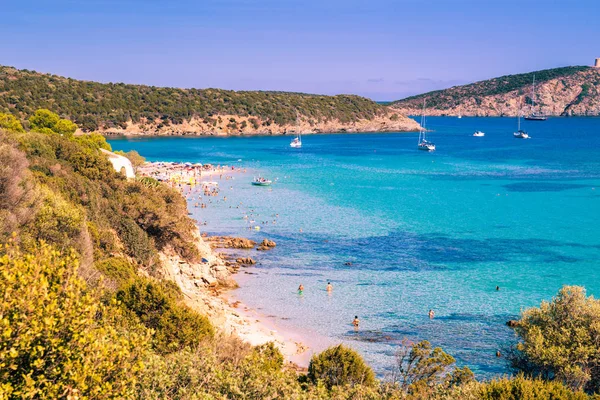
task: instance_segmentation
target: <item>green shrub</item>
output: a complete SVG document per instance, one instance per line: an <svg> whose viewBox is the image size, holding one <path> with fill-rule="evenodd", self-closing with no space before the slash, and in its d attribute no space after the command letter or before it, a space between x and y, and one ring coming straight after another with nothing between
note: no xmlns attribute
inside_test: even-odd
<svg viewBox="0 0 600 400"><path fill-rule="evenodd" d="M173 289L173 285L153 282L147 279L139 278L116 293L117 300L127 309L134 313L145 326L154 330L154 348L161 353L167 353L187 348L195 349L202 339L213 337L215 331L207 318L198 314L180 302L177 295Z"/></svg>
<svg viewBox="0 0 600 400"><path fill-rule="evenodd" d="M245 349L241 351L238 346L239 340L232 337L219 337L194 351L188 349L162 356L153 356L147 362L138 386L138 399L237 399L286 399L317 398L303 392L297 381L295 373L276 367L281 356L271 344L260 346L249 352ZM237 351L229 356L232 349ZM229 354L224 356L223 351Z"/></svg>
<svg viewBox="0 0 600 400"><path fill-rule="evenodd" d="M128 218L124 218L120 221L119 232L119 236L122 241L128 255L134 258L144 265L149 265L156 256L156 251L154 248L153 241L148 236L148 234L133 221Z"/></svg>
<svg viewBox="0 0 600 400"><path fill-rule="evenodd" d="M46 109L38 109L29 119L30 128L35 131L39 132L41 128L42 129L49 129L52 131L56 124L59 122L60 118L58 115Z"/></svg>
<svg viewBox="0 0 600 400"><path fill-rule="evenodd" d="M342 345L338 345L330 348L312 357L308 370L308 379L314 383L321 382L330 390L333 386L354 385L359 385L370 386L376 383L374 374L370 367L367 366L361 356L355 351Z"/></svg>
<svg viewBox="0 0 600 400"><path fill-rule="evenodd" d="M145 351L148 339L142 331L119 329L119 310L109 305L103 307L86 288L85 284L77 275L77 258L73 255L64 256L42 243L30 254L24 254L17 248L11 245L1 248L0 269L0 327L0 399L45 399L72 398L88 399L125 398L133 396L137 373L142 367L140 361Z"/></svg>
<svg viewBox="0 0 600 400"><path fill-rule="evenodd" d="M528 379L522 376L512 378L506 378L498 379L479 385L477 392L479 400L536 400L541 399L564 400L586 400L590 398L584 392L574 392L559 382L550 382L537 379Z"/></svg>
<svg viewBox="0 0 600 400"><path fill-rule="evenodd" d="M550 380L555 379L576 390L584 389L589 392L600 392L600 301L586 295L585 288L576 286L564 286L551 302L542 302L539 308L534 307L524 311L515 331L521 338L512 357L513 366L528 374Z"/></svg>
<svg viewBox="0 0 600 400"><path fill-rule="evenodd" d="M103 156L96 151L86 149L82 149L66 159L71 163L75 171L90 179L94 180L105 179L110 176L115 174L113 167L106 157Z"/></svg>
<svg viewBox="0 0 600 400"><path fill-rule="evenodd" d="M112 150L111 147L103 136L97 133L90 133L90 134L75 136L72 139L73 141L82 145L90 149L97 150L99 149Z"/></svg>
<svg viewBox="0 0 600 400"><path fill-rule="evenodd" d="M136 178L142 185L148 188L156 188L160 186L161 184L159 181L154 178L145 176L144 177Z"/></svg>
<svg viewBox="0 0 600 400"><path fill-rule="evenodd" d="M77 130L77 125L70 120L62 119L56 114L46 109L38 109L29 119L29 123L32 131L48 134L54 134L63 135L69 137Z"/></svg>
<svg viewBox="0 0 600 400"><path fill-rule="evenodd" d="M130 263L127 259L120 257L112 257L96 263L95 266L97 269L108 277L114 279L120 286L136 278L137 276L136 271L136 267Z"/></svg>
<svg viewBox="0 0 600 400"><path fill-rule="evenodd" d="M411 393L419 393L428 392L432 386L459 386L473 380L474 376L473 372L468 368L455 368L455 359L450 355L446 353L439 347L433 348L429 342L424 340L415 344L412 344L405 340L396 354L396 366L392 374L392 383L397 385L404 391Z"/></svg>
<svg viewBox="0 0 600 400"><path fill-rule="evenodd" d="M53 128L53 132L54 131L59 134L67 136L72 136L75 132L77 129L77 125L71 121L66 119L62 119L57 122Z"/></svg>
<svg viewBox="0 0 600 400"><path fill-rule="evenodd" d="M10 114L0 113L0 129L4 129L8 131L15 132L24 132L23 128L20 121L14 116Z"/></svg>
<svg viewBox="0 0 600 400"><path fill-rule="evenodd" d="M32 223L28 225L27 232L36 240L43 240L54 244L60 248L65 249L72 247L77 247L77 240L83 227L84 217L81 210L71 204L59 194L49 189L48 187L41 186L41 204L37 213Z"/></svg>

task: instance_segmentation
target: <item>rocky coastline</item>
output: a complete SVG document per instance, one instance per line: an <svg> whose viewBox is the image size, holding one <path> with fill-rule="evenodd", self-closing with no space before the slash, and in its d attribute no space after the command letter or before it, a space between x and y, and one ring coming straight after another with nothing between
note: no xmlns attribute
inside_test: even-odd
<svg viewBox="0 0 600 400"><path fill-rule="evenodd" d="M170 249L165 249L160 255L163 277L174 282L180 287L187 305L208 317L214 325L226 334L235 335L254 346L273 341L287 360L300 368L305 368L308 363L308 348L297 335L283 331L278 327L269 326L260 319L262 316L239 301L232 301L228 295L230 290L239 287L233 276L240 271L256 264L255 259L245 254L240 254L239 251L246 251L264 246L244 238L224 237L218 236L212 237L202 236L197 232L195 244L201 257L200 262L190 262L183 259ZM263 243L275 243L266 239ZM223 250L230 251L225 254Z"/></svg>
<svg viewBox="0 0 600 400"><path fill-rule="evenodd" d="M532 89L531 83L522 86L515 90L500 94L477 96L471 95L469 91L469 85L455 87L423 95L413 98L399 101L390 106L400 113L407 115L422 115L423 98L427 101L426 114L430 116L455 116L498 117L516 117L518 113L525 115L535 112L543 115L556 117L581 116L600 116L600 69L590 68L567 76L559 77L535 84L535 110L530 106Z"/></svg>
<svg viewBox="0 0 600 400"><path fill-rule="evenodd" d="M362 119L351 122L343 122L338 120L316 121L301 117L296 123L280 125L273 122L263 121L255 117L232 115L221 115L210 120L211 121L195 117L188 121L184 121L180 124L164 124L162 120L152 121L142 120L139 124L128 121L125 128L119 127L102 127L97 131L105 135L138 136L243 136L266 135L291 135L300 134L340 133L395 132L409 132L418 131L420 125L414 120L392 110L369 119Z"/></svg>

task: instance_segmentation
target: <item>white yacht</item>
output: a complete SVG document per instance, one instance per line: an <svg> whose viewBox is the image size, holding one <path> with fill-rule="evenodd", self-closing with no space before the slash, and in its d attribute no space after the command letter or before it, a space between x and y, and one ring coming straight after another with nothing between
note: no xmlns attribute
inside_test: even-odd
<svg viewBox="0 0 600 400"><path fill-rule="evenodd" d="M525 116L524 117L525 120L536 121L544 121L548 119L545 115L539 114L535 112L535 74L533 77L532 89L531 102L531 107L530 114Z"/></svg>
<svg viewBox="0 0 600 400"><path fill-rule="evenodd" d="M300 148L302 147L302 143L301 136L299 133L292 141L291 140L290 147L295 148Z"/></svg>
<svg viewBox="0 0 600 400"><path fill-rule="evenodd" d="M485 135L485 133L481 131L477 131L471 136L478 137L484 137Z"/></svg>
<svg viewBox="0 0 600 400"><path fill-rule="evenodd" d="M513 134L515 138L524 139L528 139L530 138L527 132L520 129L520 117L521 119L520 110L520 106L519 108L517 117L518 121L518 130L515 132Z"/></svg>
<svg viewBox="0 0 600 400"><path fill-rule="evenodd" d="M436 147L434 143L430 142L426 139L425 116L425 101L424 99L423 106L423 111L421 121L421 127L419 131L418 149L420 150L429 151L433 151L437 148Z"/></svg>

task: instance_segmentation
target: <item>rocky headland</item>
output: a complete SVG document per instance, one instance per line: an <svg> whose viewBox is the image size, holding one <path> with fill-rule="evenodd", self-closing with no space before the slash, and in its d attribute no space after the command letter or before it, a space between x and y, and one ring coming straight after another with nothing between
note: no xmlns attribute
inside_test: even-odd
<svg viewBox="0 0 600 400"><path fill-rule="evenodd" d="M406 115L422 115L423 100L426 100L426 115L437 116L490 116L495 117L516 116L520 109L521 116L534 112L549 116L600 116L600 69L589 67L566 67L555 69L502 77L427 93L395 102L390 106L400 113ZM532 88L534 75L536 80L535 87L535 99L532 98ZM536 107L531 107L534 99Z"/></svg>

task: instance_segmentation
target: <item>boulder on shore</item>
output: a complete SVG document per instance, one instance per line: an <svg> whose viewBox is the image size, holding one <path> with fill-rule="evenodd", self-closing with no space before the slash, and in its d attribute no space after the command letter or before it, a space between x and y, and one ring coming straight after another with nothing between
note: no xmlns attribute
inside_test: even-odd
<svg viewBox="0 0 600 400"><path fill-rule="evenodd" d="M212 248L224 248L245 249L249 249L253 248L257 243L253 241L245 238L232 237L226 236L217 236L209 238L209 241Z"/></svg>
<svg viewBox="0 0 600 400"><path fill-rule="evenodd" d="M275 247L276 247L276 243L274 241L266 239L264 239L260 244L257 250L263 251L265 250L269 250Z"/></svg>
<svg viewBox="0 0 600 400"><path fill-rule="evenodd" d="M509 327L514 328L518 326L519 326L519 321L515 320L510 320L506 322L506 325Z"/></svg>
<svg viewBox="0 0 600 400"><path fill-rule="evenodd" d="M261 243L260 245L268 247L276 247L276 243L274 241L266 239L264 239Z"/></svg>
<svg viewBox="0 0 600 400"><path fill-rule="evenodd" d="M257 262L250 257L246 257L244 258L237 258L236 261L238 264L249 265L253 265Z"/></svg>

